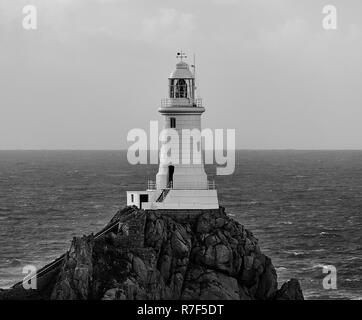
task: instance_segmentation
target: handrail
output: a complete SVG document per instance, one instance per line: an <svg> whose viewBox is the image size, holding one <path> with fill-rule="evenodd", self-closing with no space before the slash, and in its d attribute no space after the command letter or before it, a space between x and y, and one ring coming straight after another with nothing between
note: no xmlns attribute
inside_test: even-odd
<svg viewBox="0 0 362 320"><path fill-rule="evenodd" d="M210 190L215 190L216 188L215 180L208 180L207 183L207 189ZM156 183L154 181L150 180L148 182L148 190L156 190ZM173 181L170 181L166 186L164 189L173 189Z"/></svg>
<svg viewBox="0 0 362 320"><path fill-rule="evenodd" d="M175 106L195 107L202 107L202 99L200 98L194 98L196 99L188 98L167 98L161 100L161 107L164 108Z"/></svg>
<svg viewBox="0 0 362 320"><path fill-rule="evenodd" d="M170 190L171 189L163 189L160 195L156 201L157 202L163 202L163 201L166 197Z"/></svg>
<svg viewBox="0 0 362 320"><path fill-rule="evenodd" d="M215 190L216 189L215 180L210 181L209 179L208 181L208 189L211 190Z"/></svg>
<svg viewBox="0 0 362 320"><path fill-rule="evenodd" d="M152 180L148 180L148 190L156 190L156 182Z"/></svg>
<svg viewBox="0 0 362 320"><path fill-rule="evenodd" d="M44 267L37 272L35 274L28 278L26 277L21 281L13 285L13 288L23 283L26 281L28 282L36 277L38 278L51 268L55 266L62 261L66 255L69 251L67 251L67 252L56 259L48 265ZM103 235L108 232L116 226L120 224L122 220L118 220L113 223L108 227L106 229L102 230L99 232L94 236L94 240L96 240Z"/></svg>

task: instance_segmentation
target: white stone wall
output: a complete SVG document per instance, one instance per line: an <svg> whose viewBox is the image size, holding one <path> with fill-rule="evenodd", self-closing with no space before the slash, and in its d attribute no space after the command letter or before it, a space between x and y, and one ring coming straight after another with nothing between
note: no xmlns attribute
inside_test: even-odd
<svg viewBox="0 0 362 320"><path fill-rule="evenodd" d="M147 194L148 196L148 203L151 203L156 201L161 192L162 191L156 190L147 190L143 191L127 191L127 206L137 206L139 209L140 205L140 195L143 194ZM146 207L145 203L144 201L143 205L144 209ZM133 196L133 202L132 199L132 194Z"/></svg>
<svg viewBox="0 0 362 320"><path fill-rule="evenodd" d="M170 190L164 201L161 203L156 203L157 209L215 209L219 208L218 198L216 190Z"/></svg>
<svg viewBox="0 0 362 320"><path fill-rule="evenodd" d="M162 189L166 187L168 183L168 170L169 165L175 166L173 178L173 189L207 189L207 177L205 171L202 157L201 126L201 114L178 114L168 114L164 116L164 124L165 134L173 137L167 144L172 150L171 157L163 147L161 149L159 170L156 179L157 188ZM171 118L176 118L176 128L170 129ZM191 136L183 135L183 129L196 130L191 132ZM178 134L172 134L175 130Z"/></svg>

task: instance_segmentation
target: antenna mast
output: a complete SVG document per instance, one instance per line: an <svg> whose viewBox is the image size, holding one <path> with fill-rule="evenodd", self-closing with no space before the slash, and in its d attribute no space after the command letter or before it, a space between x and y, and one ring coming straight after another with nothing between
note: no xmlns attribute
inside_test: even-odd
<svg viewBox="0 0 362 320"><path fill-rule="evenodd" d="M197 88L196 81L196 58L194 53L193 55L193 64L191 66L193 69L194 80L194 84L195 92Z"/></svg>

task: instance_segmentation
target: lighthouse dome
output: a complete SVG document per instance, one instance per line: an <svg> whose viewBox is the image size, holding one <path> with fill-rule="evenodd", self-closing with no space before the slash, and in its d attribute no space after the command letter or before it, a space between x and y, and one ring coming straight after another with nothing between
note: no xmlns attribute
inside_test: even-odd
<svg viewBox="0 0 362 320"><path fill-rule="evenodd" d="M172 79L181 79L179 78L187 79L194 78L193 74L192 73L189 68L189 66L186 62L182 61L181 61L176 64L176 68L171 74L169 78Z"/></svg>

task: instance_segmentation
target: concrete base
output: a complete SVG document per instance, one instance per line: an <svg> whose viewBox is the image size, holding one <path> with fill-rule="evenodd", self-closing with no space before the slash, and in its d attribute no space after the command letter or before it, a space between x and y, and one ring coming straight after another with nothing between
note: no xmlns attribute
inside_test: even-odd
<svg viewBox="0 0 362 320"><path fill-rule="evenodd" d="M157 201L163 190L130 191L127 192L127 205L130 206L134 205L135 206L142 209L149 210L186 209L218 209L219 205L217 193L217 190L186 190L170 189L164 199ZM141 201L147 199L147 201Z"/></svg>

